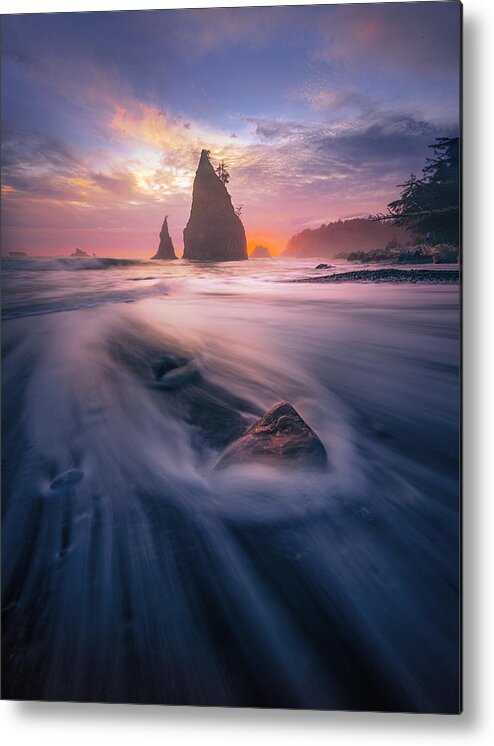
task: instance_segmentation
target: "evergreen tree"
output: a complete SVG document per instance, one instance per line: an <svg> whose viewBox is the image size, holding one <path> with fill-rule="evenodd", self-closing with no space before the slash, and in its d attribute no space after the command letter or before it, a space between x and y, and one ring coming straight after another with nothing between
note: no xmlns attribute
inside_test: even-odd
<svg viewBox="0 0 494 746"><path fill-rule="evenodd" d="M221 161L216 169L216 173L225 185L230 181L230 175L227 170L226 164L222 161Z"/></svg>
<svg viewBox="0 0 494 746"><path fill-rule="evenodd" d="M407 227L418 239L430 244L448 243L458 246L460 234L460 163L459 138L444 138L436 138L436 143L430 146L434 153L434 158L427 158L422 174L422 178L417 178L413 173L403 185L400 198L388 204L388 215L375 217L379 220L394 219L396 224Z"/></svg>

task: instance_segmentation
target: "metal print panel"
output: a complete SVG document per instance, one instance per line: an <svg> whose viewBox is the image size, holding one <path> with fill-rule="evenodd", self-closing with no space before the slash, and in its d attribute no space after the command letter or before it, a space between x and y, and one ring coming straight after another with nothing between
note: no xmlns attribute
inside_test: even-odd
<svg viewBox="0 0 494 746"><path fill-rule="evenodd" d="M460 712L459 256L460 246L460 88L461 4L453 2L13 15L2 17L2 578L2 696L8 699L442 713Z"/></svg>

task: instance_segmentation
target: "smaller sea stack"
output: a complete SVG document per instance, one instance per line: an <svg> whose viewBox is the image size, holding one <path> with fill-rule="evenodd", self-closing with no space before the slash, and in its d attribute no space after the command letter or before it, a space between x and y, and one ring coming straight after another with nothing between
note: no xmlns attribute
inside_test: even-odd
<svg viewBox="0 0 494 746"><path fill-rule="evenodd" d="M272 258L271 257L270 249L265 246L261 245L256 245L250 256L251 259Z"/></svg>
<svg viewBox="0 0 494 746"><path fill-rule="evenodd" d="M167 260L176 259L176 257L172 240L169 234L168 225L168 215L166 215L159 235L160 241L157 253L151 258L155 260Z"/></svg>

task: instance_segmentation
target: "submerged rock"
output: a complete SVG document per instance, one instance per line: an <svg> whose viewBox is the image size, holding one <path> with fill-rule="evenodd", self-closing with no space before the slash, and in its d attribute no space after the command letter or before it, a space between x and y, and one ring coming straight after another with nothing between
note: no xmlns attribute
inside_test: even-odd
<svg viewBox="0 0 494 746"><path fill-rule="evenodd" d="M184 386L195 382L201 378L200 371L194 362L192 361L179 367L169 370L159 377L157 384L158 388L171 389L179 389L184 387Z"/></svg>
<svg viewBox="0 0 494 746"><path fill-rule="evenodd" d="M257 245L251 253L250 258L256 258L254 259L265 258L271 258L271 254L269 248L262 245Z"/></svg>
<svg viewBox="0 0 494 746"><path fill-rule="evenodd" d="M232 400L221 390L206 384L202 386L192 387L188 393L187 400L189 413L188 420L195 430L197 437L195 441L200 448L202 444L217 449L226 448L229 444L241 437L246 428L246 422Z"/></svg>
<svg viewBox="0 0 494 746"><path fill-rule="evenodd" d="M202 150L200 159L194 182L192 205L189 220L184 230L184 258L189 260L210 261L227 261L248 259L245 232L241 221L234 209L224 182L216 173L209 159L208 150Z"/></svg>
<svg viewBox="0 0 494 746"><path fill-rule="evenodd" d="M176 259L176 257L172 240L169 234L167 219L169 215L166 215L159 235L160 241L157 253L150 259L157 260L165 260Z"/></svg>
<svg viewBox="0 0 494 746"><path fill-rule="evenodd" d="M322 269L328 269L333 268L333 265L324 263L321 263L317 265L315 269L317 270Z"/></svg>
<svg viewBox="0 0 494 746"><path fill-rule="evenodd" d="M69 488L80 482L84 476L84 472L80 469L70 469L57 475L50 484L50 490L60 490Z"/></svg>
<svg viewBox="0 0 494 746"><path fill-rule="evenodd" d="M280 402L273 407L260 419L240 438L230 445L221 457L215 468L223 468L230 465L253 461L285 462L289 465L299 465L323 466L327 460L327 456L325 448L317 435L300 416L291 404L287 402Z"/></svg>

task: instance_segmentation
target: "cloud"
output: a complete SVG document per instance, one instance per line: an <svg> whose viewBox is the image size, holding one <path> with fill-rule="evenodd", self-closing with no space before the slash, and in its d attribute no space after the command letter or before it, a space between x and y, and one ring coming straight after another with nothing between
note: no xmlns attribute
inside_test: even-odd
<svg viewBox="0 0 494 746"><path fill-rule="evenodd" d="M279 119L269 119L250 116L243 116L240 121L247 123L255 136L264 141L269 142L285 140L297 135L305 129L305 125L299 122L293 121L286 121Z"/></svg>
<svg viewBox="0 0 494 746"><path fill-rule="evenodd" d="M49 134L36 131L23 130L15 132L8 130L4 133L2 145L2 186L12 193L37 195L48 198L57 198L66 192L66 186L70 179L80 172L80 164L68 145L59 139Z"/></svg>
<svg viewBox="0 0 494 746"><path fill-rule="evenodd" d="M310 86L295 93L300 99L306 101L313 110L323 110L328 109L336 113L341 116L342 112L350 110L361 112L369 112L375 109L376 105L375 101L370 95L351 88L347 88L342 90L337 90L328 86L322 87Z"/></svg>
<svg viewBox="0 0 494 746"><path fill-rule="evenodd" d="M118 199L132 199L138 191L136 175L128 171L114 171L109 174L99 173L94 173L90 174L90 178L87 183L87 187L94 185Z"/></svg>
<svg viewBox="0 0 494 746"><path fill-rule="evenodd" d="M32 168L38 171L43 171L50 168L55 168L65 171L72 168L76 159L70 148L61 140L47 133L43 133L35 130L22 130L18 131L6 130L2 139L2 166L8 170L22 169L26 167Z"/></svg>
<svg viewBox="0 0 494 746"><path fill-rule="evenodd" d="M386 169L398 167L404 171L407 165L414 160L424 160L427 145L434 141L434 137L442 135L446 128L438 128L428 122L416 119L412 114L380 113L379 115L356 123L346 123L320 135L318 149L326 153L335 161L339 163L343 171L351 171L356 168L368 171L379 166L379 173L385 173Z"/></svg>
<svg viewBox="0 0 494 746"><path fill-rule="evenodd" d="M342 121L336 124L325 126L318 122L300 124L295 127L289 124L258 120L254 126L260 142L248 148L248 155L238 165L238 177L244 180L250 179L264 192L262 184L268 184L271 192L283 191L292 192L313 190L322 195L345 189L365 188L365 183L388 182L391 191L397 177L406 178L410 168L422 166L427 152L427 147L437 137L454 131L451 125L438 126L417 118L413 114L381 111ZM266 130L270 136L266 138Z"/></svg>
<svg viewBox="0 0 494 746"><path fill-rule="evenodd" d="M395 188L412 170L420 171L429 145L437 137L450 131L406 112L375 111L323 126L319 121L301 123L250 117L242 119L247 132L233 140L228 131L221 131L191 120L185 129L180 118L141 102L129 100L107 114L107 126L113 133L115 150L99 152L95 157L76 158L64 141L36 132L17 133L6 139L3 175L7 190L3 196L6 225L26 225L36 216L43 222L65 223L67 230L82 224L93 230L96 224L116 237L132 225L138 226L137 215L141 217L141 226L151 242L165 211L172 215L177 249L181 243L181 231L188 217L192 183L200 151L204 147L211 148L213 161L225 159L233 176L229 186L234 204L244 204L243 217L248 231L261 238L262 230L268 235L285 235L296 217L298 226L312 223L315 214L321 216L321 222L343 215L366 213L380 209L395 195Z"/></svg>
<svg viewBox="0 0 494 746"><path fill-rule="evenodd" d="M188 215L192 183L201 148L211 148L213 161L225 159L233 178L229 186L235 204L243 203L245 223L263 243L257 227L282 235L296 218L299 224L383 208L410 170L420 171L434 137L454 133L457 114L456 87L458 39L458 3L408 4L229 9L79 15L75 33L72 14L7 17L4 21L4 77L8 82L5 112L14 126L4 137L2 164L4 223L37 230L44 224L69 231L75 226L96 232L154 235L165 211L170 212L179 239ZM288 68L268 92L240 88L230 107L220 97L222 57L262 76L263 66L275 59ZM24 127L31 110L37 130ZM12 94L19 81L26 87Z"/></svg>
<svg viewBox="0 0 494 746"><path fill-rule="evenodd" d="M368 70L378 68L390 77L399 70L435 77L443 75L457 76L459 68L460 16L461 11L460 4L455 2L431 2L424 6L419 3L401 3L358 5L344 5L332 8L332 12L321 16L319 20L320 39L313 56L330 63L336 60L344 60L347 67L364 66Z"/></svg>
<svg viewBox="0 0 494 746"><path fill-rule="evenodd" d="M87 207L96 206L100 208L113 206L116 201L122 202L149 201L155 200L152 178L152 171L148 172L129 163L123 165L118 162L108 166L105 172L90 169L90 159L77 158L70 148L65 142L46 133L24 130L15 132L7 131L2 144L2 180L4 199L7 194L11 200L26 199L76 204ZM152 186L147 188L143 180L144 176L148 176ZM112 160L107 153L104 160Z"/></svg>
<svg viewBox="0 0 494 746"><path fill-rule="evenodd" d="M267 46L274 35L279 34L282 29L287 29L291 22L290 14L287 15L284 8L268 7L251 7L247 8L225 8L191 9L183 11L180 17L180 23L176 29L176 41L182 54L198 56L217 53L223 54L227 50L241 46L248 48L255 49Z"/></svg>

